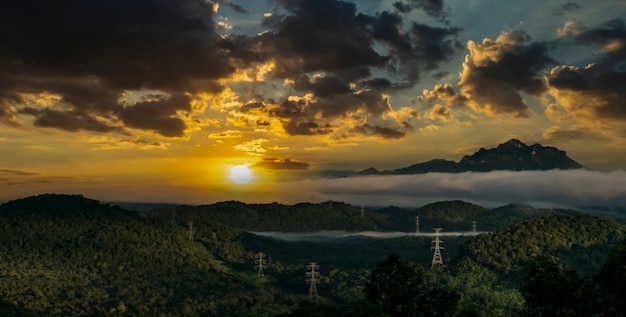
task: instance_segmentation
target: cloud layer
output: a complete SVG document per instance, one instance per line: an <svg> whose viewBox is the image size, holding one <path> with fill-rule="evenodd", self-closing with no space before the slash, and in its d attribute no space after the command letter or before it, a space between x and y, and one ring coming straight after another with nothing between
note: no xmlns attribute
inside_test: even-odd
<svg viewBox="0 0 626 317"><path fill-rule="evenodd" d="M526 171L522 172L504 171L497 171L485 173L467 173L453 174L435 173L412 175L384 176L369 176L309 181L295 184L287 183L284 189L291 188L309 189L318 197L331 198L337 201L345 201L357 205L386 206L390 205L416 207L436 201L460 199L494 207L510 203L526 203L537 206L563 206L568 207L591 206L626 206L626 171L616 171L608 173L580 169L576 170Z"/></svg>
<svg viewBox="0 0 626 317"><path fill-rule="evenodd" d="M583 26L569 20L553 40L536 41L522 30L504 31L494 39L469 40L464 47L459 41L464 30L452 25L450 9L440 0L414 0L396 1L386 9L371 13L362 12L356 2L333 0L273 0L274 11L266 14L257 27L266 30L255 35L221 34L224 17L217 14L220 4L239 15L250 15L245 7L231 1L169 0L88 1L48 4L33 0L11 1L0 3L0 19L5 27L0 29L0 124L25 129L30 117L34 126L76 132L129 135L148 133L167 138L188 138L190 132L217 121L207 117L207 107L221 108L212 98L227 90L231 94L228 115L240 119L238 124L269 131L280 136L324 136L334 140L355 139L368 136L385 139L402 139L417 129L416 120L451 121L459 110L497 117L527 118L534 112L527 103L528 96L540 99L550 120L560 122L566 118L597 132L616 139L626 139L623 85L626 81L626 28L622 19L612 19L600 24ZM391 96L417 84L427 75L441 76L440 66L461 54L465 54L457 83L441 83L418 97L428 109L394 105ZM554 50L575 46L595 48L594 62L588 65L568 65L551 56ZM570 1L546 9L553 19L583 8L577 3ZM268 84L236 89L241 81Z"/></svg>
<svg viewBox="0 0 626 317"><path fill-rule="evenodd" d="M233 70L227 54L219 45L222 40L215 31L213 20L215 5L210 2L198 0L168 1L100 1L51 3L27 0L3 2L0 6L0 18L6 27L0 28L1 47L0 58L0 120L13 126L20 126L17 114L32 115L36 127L56 128L68 131L117 132L128 134L128 128L153 132L166 137L183 137L193 125L194 108L190 96L200 91L220 90L217 79L228 76ZM127 91L160 90L163 94L140 102L126 103L119 101Z"/></svg>
<svg viewBox="0 0 626 317"><path fill-rule="evenodd" d="M582 45L590 45L596 47L601 55L597 62L580 67L574 66L557 66L545 75L551 94L557 102L548 109L548 114L557 117L566 116L575 120L590 128L608 136L620 139L626 138L626 130L624 123L626 123L626 91L624 87L626 80L626 26L623 20L611 20L592 28L578 28L572 23L566 25L561 31L565 40Z"/></svg>

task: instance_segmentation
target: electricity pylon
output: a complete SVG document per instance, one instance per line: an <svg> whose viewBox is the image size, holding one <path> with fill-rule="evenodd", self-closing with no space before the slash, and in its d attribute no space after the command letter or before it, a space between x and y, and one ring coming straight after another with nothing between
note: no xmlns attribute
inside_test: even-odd
<svg viewBox="0 0 626 317"><path fill-rule="evenodd" d="M419 216L416 216L415 221L416 229L416 233L420 233L420 229L419 226L420 228L419 220Z"/></svg>
<svg viewBox="0 0 626 317"><path fill-rule="evenodd" d="M188 239L192 241L194 240L194 232L193 221L190 221L188 224Z"/></svg>
<svg viewBox="0 0 626 317"><path fill-rule="evenodd" d="M475 233L477 232L477 227L475 219L473 222L472 220L472 232Z"/></svg>
<svg viewBox="0 0 626 317"><path fill-rule="evenodd" d="M266 254L262 252L258 252L255 256L255 264L254 269L258 270L258 278L263 278L264 276L264 268L266 268L267 260L264 258L266 258Z"/></svg>
<svg viewBox="0 0 626 317"><path fill-rule="evenodd" d="M316 262L310 262L307 266L307 270L309 270L306 274L307 278L306 283L310 285L309 287L308 296L316 299L318 298L318 294L316 284L320 283L319 282L318 277L319 279L320 273L315 270L319 270L319 264L318 266Z"/></svg>
<svg viewBox="0 0 626 317"><path fill-rule="evenodd" d="M431 267L433 267L437 265L444 265L441 253L441 250L444 249L440 244L444 243L439 238L439 234L442 229L443 228L434 228L435 230L435 239L432 241L433 245L430 250L434 250L433 258L432 260Z"/></svg>
<svg viewBox="0 0 626 317"><path fill-rule="evenodd" d="M361 218L364 218L365 216L364 207L362 204L361 209Z"/></svg>

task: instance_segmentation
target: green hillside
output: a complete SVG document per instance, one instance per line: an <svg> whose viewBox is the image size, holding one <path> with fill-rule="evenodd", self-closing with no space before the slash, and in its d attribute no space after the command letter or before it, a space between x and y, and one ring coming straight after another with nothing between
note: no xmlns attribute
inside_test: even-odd
<svg viewBox="0 0 626 317"><path fill-rule="evenodd" d="M209 205L195 206L182 206L170 208L158 208L143 212L143 216L184 224L191 221L214 222L244 230L263 231L304 231L337 230L357 231L364 230L381 230L387 227L385 218L370 212L364 212L359 208L340 202L328 202L320 204L303 203L290 206L276 203L266 204L246 204L234 201L229 201Z"/></svg>
<svg viewBox="0 0 626 317"><path fill-rule="evenodd" d="M193 316L211 314L223 315L241 310L242 315L262 309L266 317L282 311L290 301L283 295L247 275L231 269L227 260L242 261L246 256L240 245L230 241L238 234L229 228L212 229L211 238L189 241L186 228L147 220L131 212L77 196L55 195L43 195L10 202L0 206L0 224L3 242L0 246L0 298L6 303L3 314L10 315L7 304L17 311L26 311L47 316L113 316L120 315L153 316Z"/></svg>
<svg viewBox="0 0 626 317"><path fill-rule="evenodd" d="M608 254L624 241L625 227L608 219L568 211L509 208L490 210L460 201L434 203L417 210L424 221L466 226L468 218L492 217L501 223L523 219L506 228L475 236L443 237L445 266L430 269L432 237L407 235L393 238L354 236L341 238L291 239L259 235L233 228L246 227L257 230L261 228L318 231L323 228L352 231L370 227L396 229L415 216L414 211L390 207L361 215L361 209L340 203L285 206L278 204L247 204L229 202L197 207L158 208L141 214L79 196L59 195L41 195L0 204L0 316L376 316L403 315L408 310L436 312L448 316L514 316L521 312L548 309L533 301L535 293L543 288L528 283L524 276L539 256L544 256L580 274L598 274L597 278L567 278L580 295L590 292L581 285L600 285L620 290L621 284L606 276L619 272L619 256L607 261ZM307 302L306 265L314 261L320 265L320 301L316 304ZM258 278L254 266L255 254L261 250L268 256L264 278ZM415 274L414 286L405 286L397 282ZM617 307L618 300L601 293L608 306ZM395 300L412 302L395 313ZM456 303L441 311L437 307L449 301ZM190 237L190 221L194 232Z"/></svg>
<svg viewBox="0 0 626 317"><path fill-rule="evenodd" d="M461 292L465 294L467 303L482 303L509 316L522 308L523 300L519 291L526 268L536 257L548 257L581 274L596 272L602 268L610 251L622 242L626 233L626 227L604 218L587 215L558 215L549 215L518 223L510 227L487 234L482 234L466 242L461 251L462 256L456 260L450 276L450 283L455 284Z"/></svg>
<svg viewBox="0 0 626 317"><path fill-rule="evenodd" d="M421 232L431 232L433 227L441 227L446 231L470 231L475 220L478 231L490 231L507 227L517 222L532 219L548 214L580 214L576 211L561 209L543 209L520 205L512 205L491 209L460 200L431 203L415 210L392 206L377 209L363 208L339 202L327 202L318 204L304 203L293 205L285 205L276 203L266 204L247 204L235 201L221 202L209 205L161 207L140 211L141 216L167 222L187 225L190 221L219 223L231 227L248 231L279 231L283 232L296 231L322 231L333 230L356 231L393 231L414 232L416 217L418 215Z"/></svg>

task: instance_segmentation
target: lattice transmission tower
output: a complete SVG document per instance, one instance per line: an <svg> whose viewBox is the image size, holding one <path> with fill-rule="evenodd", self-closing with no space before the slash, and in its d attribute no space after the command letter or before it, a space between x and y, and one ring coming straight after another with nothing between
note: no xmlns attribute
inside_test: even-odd
<svg viewBox="0 0 626 317"><path fill-rule="evenodd" d="M255 264L254 269L258 271L258 278L263 278L264 276L264 269L267 268L266 263L267 265L266 254L262 252L258 252L255 256Z"/></svg>
<svg viewBox="0 0 626 317"><path fill-rule="evenodd" d="M310 262L307 266L307 268L308 272L306 273L307 279L305 279L306 283L309 284L308 296L317 299L318 297L317 287L316 286L319 282L320 273L316 270L319 270L319 264L318 266L316 262Z"/></svg>
<svg viewBox="0 0 626 317"><path fill-rule="evenodd" d="M188 224L188 239L192 241L194 240L194 234L195 230L193 226L193 221L190 221Z"/></svg>
<svg viewBox="0 0 626 317"><path fill-rule="evenodd" d="M473 221L472 222L472 232L475 233L477 232L477 224L475 220Z"/></svg>
<svg viewBox="0 0 626 317"><path fill-rule="evenodd" d="M415 221L416 229L416 233L420 233L420 229L419 216L416 216Z"/></svg>
<svg viewBox="0 0 626 317"><path fill-rule="evenodd" d="M439 235L442 228L434 228L435 232L434 240L432 241L433 245L430 249L434 251L432 260L431 267L433 267L437 265L443 265L443 259L441 254L441 250L444 249L441 245L444 242L440 240Z"/></svg>

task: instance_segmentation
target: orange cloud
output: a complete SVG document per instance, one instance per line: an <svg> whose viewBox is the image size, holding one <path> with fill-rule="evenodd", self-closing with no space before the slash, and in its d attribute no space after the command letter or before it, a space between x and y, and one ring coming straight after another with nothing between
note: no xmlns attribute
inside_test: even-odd
<svg viewBox="0 0 626 317"><path fill-rule="evenodd" d="M626 110L624 102L626 94L622 85L623 81L618 78L626 78L626 73L619 73L607 68L600 64L592 64L584 67L560 66L553 68L546 78L550 86L549 93L556 99L556 104L548 107L546 111L550 117L556 117L555 113L573 119L591 129L609 137L620 139L626 139Z"/></svg>

